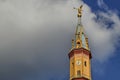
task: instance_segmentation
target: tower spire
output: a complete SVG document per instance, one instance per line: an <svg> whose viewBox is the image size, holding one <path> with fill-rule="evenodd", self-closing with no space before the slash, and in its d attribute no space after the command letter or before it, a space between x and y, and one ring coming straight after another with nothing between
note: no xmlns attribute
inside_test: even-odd
<svg viewBox="0 0 120 80"><path fill-rule="evenodd" d="M82 5L78 8L73 8L76 9L78 11L77 18L78 16L78 21L75 34L75 45L76 47L74 48L81 48L82 47L89 50L89 48L87 42L88 44L87 36L85 34L83 26L81 21L82 13L83 9L82 11L83 5Z"/></svg>

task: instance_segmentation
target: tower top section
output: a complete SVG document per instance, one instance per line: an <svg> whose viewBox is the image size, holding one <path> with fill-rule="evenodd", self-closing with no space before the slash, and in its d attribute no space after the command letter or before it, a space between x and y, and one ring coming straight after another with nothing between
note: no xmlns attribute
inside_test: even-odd
<svg viewBox="0 0 120 80"><path fill-rule="evenodd" d="M73 38L72 43L72 49L76 49L83 48L89 50L88 39L85 33L84 28L81 21L82 14L82 10L83 6L82 4L79 8L73 8L77 10L78 10L78 14L77 15L78 19L78 23L76 28L75 37L75 41Z"/></svg>

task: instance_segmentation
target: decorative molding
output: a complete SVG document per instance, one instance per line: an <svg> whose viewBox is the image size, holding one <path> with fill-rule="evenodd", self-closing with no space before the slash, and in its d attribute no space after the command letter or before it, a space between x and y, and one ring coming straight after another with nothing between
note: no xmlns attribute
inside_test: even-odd
<svg viewBox="0 0 120 80"><path fill-rule="evenodd" d="M79 77L81 78L74 78L71 80L90 80L84 77Z"/></svg>
<svg viewBox="0 0 120 80"><path fill-rule="evenodd" d="M71 50L69 54L68 53L69 59L75 55L73 54L83 54L81 53L88 55L90 59L92 58L91 53L91 52L84 48L77 48L79 49L75 49Z"/></svg>

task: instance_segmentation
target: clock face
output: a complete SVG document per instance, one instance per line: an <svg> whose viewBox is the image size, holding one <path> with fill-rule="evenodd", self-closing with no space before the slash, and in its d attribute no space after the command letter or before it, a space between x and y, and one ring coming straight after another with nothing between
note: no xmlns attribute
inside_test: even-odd
<svg viewBox="0 0 120 80"><path fill-rule="evenodd" d="M79 61L78 59L76 62L77 65L80 65L81 63L80 59Z"/></svg>

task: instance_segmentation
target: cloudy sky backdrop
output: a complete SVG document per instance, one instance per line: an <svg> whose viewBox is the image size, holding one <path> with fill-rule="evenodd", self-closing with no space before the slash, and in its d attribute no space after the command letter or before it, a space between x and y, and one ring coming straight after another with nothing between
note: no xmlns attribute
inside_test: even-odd
<svg viewBox="0 0 120 80"><path fill-rule="evenodd" d="M68 54L71 47L71 39L74 38L75 29L77 24L77 11L72 8L74 7L78 7L82 4L84 5L83 9L83 13L82 22L84 26L87 35L89 39L89 43L93 57L92 62L92 74L93 80L102 80L106 79L113 80L115 79L110 77L111 74L116 79L120 79L117 74L120 74L118 70L120 59L119 60L120 55L119 53L120 45L119 47L120 37L120 28L119 9L117 3L119 2L107 2L107 0L95 0L97 1L84 0L85 2L78 0L0 0L0 80L69 80L69 63ZM116 74L111 73L116 71Z"/></svg>

